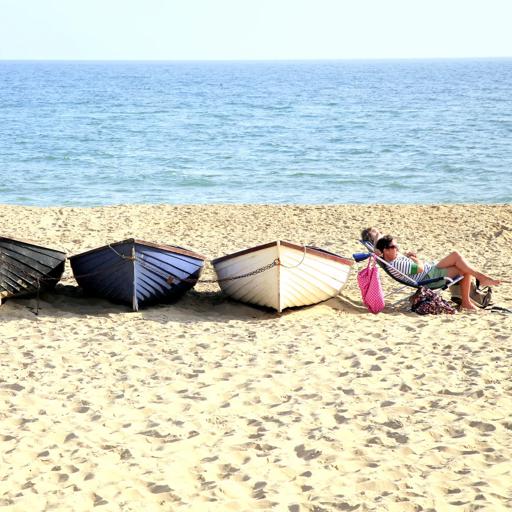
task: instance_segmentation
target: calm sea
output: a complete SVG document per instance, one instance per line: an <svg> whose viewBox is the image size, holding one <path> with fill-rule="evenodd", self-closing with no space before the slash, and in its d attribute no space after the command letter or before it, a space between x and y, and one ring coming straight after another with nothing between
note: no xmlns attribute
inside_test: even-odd
<svg viewBox="0 0 512 512"><path fill-rule="evenodd" d="M512 203L512 59L491 60L417 61L219 62L0 62L0 203L31 205L98 205L128 203Z"/></svg>

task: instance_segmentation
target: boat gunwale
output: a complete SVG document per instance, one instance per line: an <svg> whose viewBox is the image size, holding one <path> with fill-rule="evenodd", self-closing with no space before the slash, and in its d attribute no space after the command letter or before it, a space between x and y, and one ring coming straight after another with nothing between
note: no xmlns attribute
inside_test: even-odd
<svg viewBox="0 0 512 512"><path fill-rule="evenodd" d="M104 245L69 257L70 261L80 257L114 247L121 245L133 243L153 248L160 249L164 251L191 257L199 260L206 261L207 257L193 251L181 247L164 244L159 244L139 239L131 238Z"/></svg>
<svg viewBox="0 0 512 512"><path fill-rule="evenodd" d="M64 249L60 248L56 248L40 245L40 242L37 242L30 240L16 238L0 235L0 242L4 241L8 242L12 242L26 245L40 249L62 254L64 256L64 260L67 259L67 253Z"/></svg>
<svg viewBox="0 0 512 512"><path fill-rule="evenodd" d="M211 260L213 265L230 259L262 250L279 245L298 250L298 251L303 252L305 247L306 251L306 254L316 255L330 260L340 262L349 266L354 264L353 260L335 254L320 248L310 246L303 246L287 241L281 240L277 240L272 242L260 245L245 249Z"/></svg>

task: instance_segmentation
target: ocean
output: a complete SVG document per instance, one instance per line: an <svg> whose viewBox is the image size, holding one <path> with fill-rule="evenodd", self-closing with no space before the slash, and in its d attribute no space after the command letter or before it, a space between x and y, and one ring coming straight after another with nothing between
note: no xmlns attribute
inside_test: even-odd
<svg viewBox="0 0 512 512"><path fill-rule="evenodd" d="M476 60L248 62L0 62L0 203L47 206L85 206L144 203L198 204L211 203L512 203L512 59Z"/></svg>

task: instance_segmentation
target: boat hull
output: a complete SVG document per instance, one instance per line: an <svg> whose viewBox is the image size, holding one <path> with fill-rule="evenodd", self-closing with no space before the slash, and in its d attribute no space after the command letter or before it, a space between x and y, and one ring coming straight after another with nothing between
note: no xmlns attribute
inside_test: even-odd
<svg viewBox="0 0 512 512"><path fill-rule="evenodd" d="M135 311L155 303L166 303L175 301L195 285L203 269L205 257L191 251L179 247L155 244L141 240L128 239L72 256L70 262L76 281L86 293L108 299L113 302L127 304Z"/></svg>
<svg viewBox="0 0 512 512"><path fill-rule="evenodd" d="M348 279L353 262L352 260L318 248L304 246L284 241L276 241L218 258L212 261L221 288L227 295L240 301L272 308L280 312L287 308L315 304L336 296L341 290ZM261 272L255 272L273 264L271 267Z"/></svg>
<svg viewBox="0 0 512 512"><path fill-rule="evenodd" d="M54 288L64 272L66 253L62 251L41 246L34 243L11 238L0 237L0 303L4 298L34 294Z"/></svg>

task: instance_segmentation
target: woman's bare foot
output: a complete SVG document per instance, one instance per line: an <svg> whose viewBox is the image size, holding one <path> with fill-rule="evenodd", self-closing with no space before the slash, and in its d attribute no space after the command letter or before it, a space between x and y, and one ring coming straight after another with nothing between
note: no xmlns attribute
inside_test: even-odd
<svg viewBox="0 0 512 512"><path fill-rule="evenodd" d="M501 281L492 279L492 278L485 277L481 279L480 280L480 285L483 286L497 286L501 284Z"/></svg>
<svg viewBox="0 0 512 512"><path fill-rule="evenodd" d="M478 309L472 302L468 302L470 303L463 302L460 307L461 311L462 310L476 311Z"/></svg>

